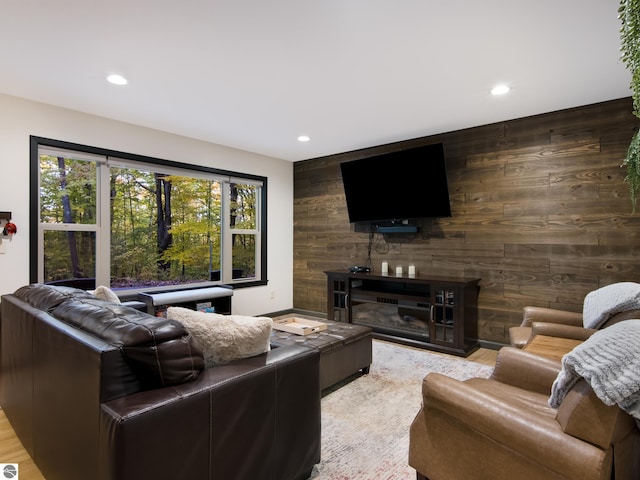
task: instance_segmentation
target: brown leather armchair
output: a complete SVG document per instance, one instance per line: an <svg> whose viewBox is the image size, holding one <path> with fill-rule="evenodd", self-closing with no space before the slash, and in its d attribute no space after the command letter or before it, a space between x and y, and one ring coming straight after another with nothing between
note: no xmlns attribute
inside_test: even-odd
<svg viewBox="0 0 640 480"><path fill-rule="evenodd" d="M579 339L585 339L596 330L583 328L583 318L582 313L565 311L548 308L532 306L525 306L523 310L523 319L520 325L509 329L510 344L514 347L522 348L527 344L534 334L534 323L537 330L543 330L545 335Z"/></svg>
<svg viewBox="0 0 640 480"><path fill-rule="evenodd" d="M550 308L531 306L526 306L523 310L523 319L521 325L509 328L510 345L517 348L524 348L535 335L542 335L580 340L586 340L597 330L583 327L583 313L564 311ZM626 319L640 318L640 310L630 310L613 315L603 324L601 329Z"/></svg>
<svg viewBox="0 0 640 480"><path fill-rule="evenodd" d="M561 369L559 363L513 347L503 347L499 353L495 369L490 378L476 378L460 381L435 373L427 374L422 383L423 404L410 429L409 464L417 470L417 479L442 480L511 480L516 478L531 480L601 480L614 478L618 480L640 479L640 433L633 418L615 406L607 406L598 399L585 381L581 380L573 387L557 410L548 405L552 384Z"/></svg>

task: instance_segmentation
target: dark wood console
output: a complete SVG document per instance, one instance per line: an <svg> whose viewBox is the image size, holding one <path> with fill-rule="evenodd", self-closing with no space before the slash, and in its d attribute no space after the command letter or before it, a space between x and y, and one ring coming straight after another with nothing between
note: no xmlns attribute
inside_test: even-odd
<svg viewBox="0 0 640 480"><path fill-rule="evenodd" d="M372 327L374 337L461 356L466 356L478 348L477 333L477 301L479 290L479 279L429 276L407 276L382 275L367 273L353 273L348 270L326 271L328 286L327 319Z"/></svg>

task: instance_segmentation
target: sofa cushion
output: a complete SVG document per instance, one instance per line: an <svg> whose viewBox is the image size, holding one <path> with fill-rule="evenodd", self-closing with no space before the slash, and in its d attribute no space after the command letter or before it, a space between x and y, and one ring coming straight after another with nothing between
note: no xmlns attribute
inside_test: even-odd
<svg viewBox="0 0 640 480"><path fill-rule="evenodd" d="M84 290L71 287L55 286L44 284L36 283L24 286L15 291L14 295L21 300L38 309L49 312L63 302L71 298L90 298L93 296Z"/></svg>
<svg viewBox="0 0 640 480"><path fill-rule="evenodd" d="M205 368L225 364L237 359L255 356L270 350L270 339L272 328L272 319L268 317L256 317L237 315L223 315L196 311L180 307L168 307L167 312L167 318L180 322L191 334L202 348L205 360Z"/></svg>
<svg viewBox="0 0 640 480"><path fill-rule="evenodd" d="M113 345L120 347L129 362L147 389L183 383L196 379L204 367L202 352L187 330L179 323L162 318L152 316L130 307L105 301L90 296L86 298L72 298L65 301L52 310L51 314L60 320L90 333Z"/></svg>

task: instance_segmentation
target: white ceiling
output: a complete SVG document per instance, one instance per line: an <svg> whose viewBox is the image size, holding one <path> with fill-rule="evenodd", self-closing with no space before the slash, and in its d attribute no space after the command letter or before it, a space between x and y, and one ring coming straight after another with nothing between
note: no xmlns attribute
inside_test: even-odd
<svg viewBox="0 0 640 480"><path fill-rule="evenodd" d="M0 92L293 161L306 159L629 96L630 75L620 60L618 0L224 0L2 0L0 12ZM105 82L108 73L119 73L129 78L129 85L119 88ZM500 81L513 87L509 96L492 97L488 90ZM310 135L312 141L301 144L295 139L302 134Z"/></svg>

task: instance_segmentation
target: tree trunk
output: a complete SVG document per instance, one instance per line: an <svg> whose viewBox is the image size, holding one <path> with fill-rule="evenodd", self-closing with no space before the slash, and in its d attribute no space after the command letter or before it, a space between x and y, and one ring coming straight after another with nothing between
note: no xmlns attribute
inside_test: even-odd
<svg viewBox="0 0 640 480"><path fill-rule="evenodd" d="M167 179L167 175L155 173L156 185L156 192L157 224L157 240L158 262L158 269L160 273L169 271L170 266L170 262L166 262L161 258L163 253L172 245L172 237L170 230L172 221L171 216L171 181Z"/></svg>

